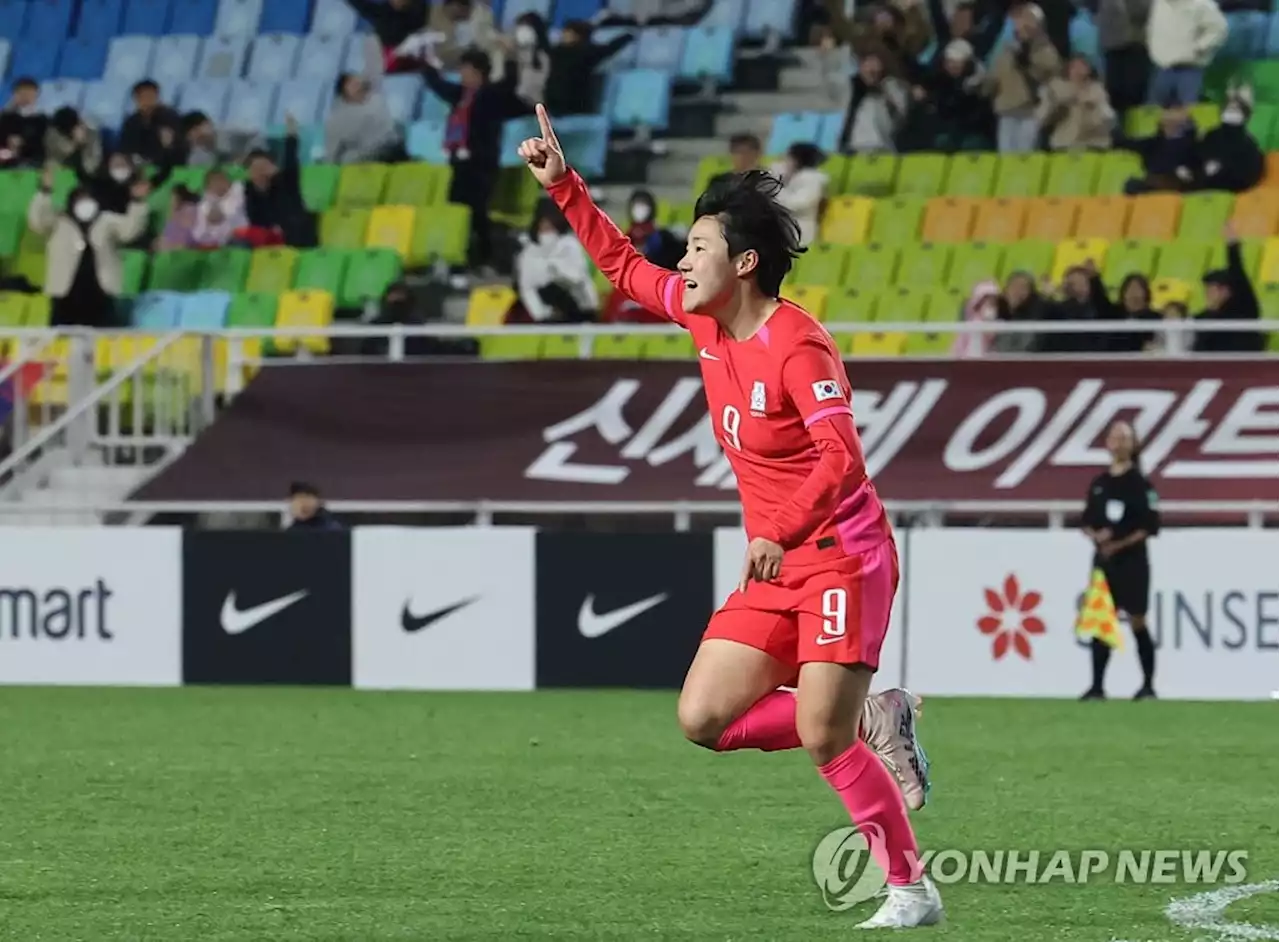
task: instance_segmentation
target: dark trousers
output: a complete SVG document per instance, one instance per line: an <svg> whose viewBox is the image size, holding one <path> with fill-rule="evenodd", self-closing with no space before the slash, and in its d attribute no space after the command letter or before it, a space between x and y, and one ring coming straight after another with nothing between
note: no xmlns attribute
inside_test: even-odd
<svg viewBox="0 0 1280 942"><path fill-rule="evenodd" d="M480 265L489 264L492 258L492 229L488 213L493 194L498 180L498 167L478 166L473 160L453 162L449 202L468 206L471 211L471 227L467 258L468 266L473 269Z"/></svg>
<svg viewBox="0 0 1280 942"><path fill-rule="evenodd" d="M1133 45L1105 52L1105 86L1113 108L1120 116L1132 108L1145 104L1150 83L1151 63L1145 47L1141 45Z"/></svg>

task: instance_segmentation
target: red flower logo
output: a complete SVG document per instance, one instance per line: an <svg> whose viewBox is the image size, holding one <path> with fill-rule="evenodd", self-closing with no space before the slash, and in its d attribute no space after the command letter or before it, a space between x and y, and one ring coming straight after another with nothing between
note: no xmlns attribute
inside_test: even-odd
<svg viewBox="0 0 1280 942"><path fill-rule="evenodd" d="M1003 594L990 588L983 589L989 612L977 621L977 627L984 635L992 636L992 655L995 660L1003 658L1011 648L1024 659L1030 660L1032 656L1030 636L1045 634L1046 627L1042 619L1034 614L1042 599L1041 592L1029 591L1023 594L1015 575L1009 574L1003 584Z"/></svg>

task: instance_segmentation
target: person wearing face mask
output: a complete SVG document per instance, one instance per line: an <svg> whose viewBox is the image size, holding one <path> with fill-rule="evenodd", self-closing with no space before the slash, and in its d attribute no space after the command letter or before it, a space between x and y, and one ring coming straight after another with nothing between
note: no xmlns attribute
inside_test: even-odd
<svg viewBox="0 0 1280 942"><path fill-rule="evenodd" d="M530 231L530 241L520 253L517 260L519 300L533 322L560 321L579 323L596 320L599 301L591 276L586 254L561 213L548 201L543 200Z"/></svg>
<svg viewBox="0 0 1280 942"><path fill-rule="evenodd" d="M997 282L992 279L978 283L973 289L962 310L962 319L968 323L981 323L999 320L999 308L1000 288ZM957 358L977 358L985 356L991 348L995 335L991 333L965 332L956 334L951 354Z"/></svg>
<svg viewBox="0 0 1280 942"><path fill-rule="evenodd" d="M136 182L131 189L131 201L125 214L105 211L89 188L79 184L69 195L66 210L60 213L54 208L52 192L53 173L51 168L46 168L38 191L28 207L28 223L33 232L47 238L45 291L52 300L52 326L78 325L103 328L117 325L115 300L120 294L123 279L121 249L144 234L148 220L147 199L151 187L145 182Z"/></svg>
<svg viewBox="0 0 1280 942"><path fill-rule="evenodd" d="M544 100L546 86L551 70L550 47L545 20L538 13L530 12L522 15L517 19L511 42L503 50L514 59L517 72L516 91L517 96L532 105Z"/></svg>
<svg viewBox="0 0 1280 942"><path fill-rule="evenodd" d="M1221 124L1204 135L1197 145L1198 162L1195 189L1240 192L1251 189L1261 183L1265 170L1265 157L1257 141L1247 132L1246 125L1252 110L1251 94L1247 88L1228 89L1227 99L1221 113Z"/></svg>

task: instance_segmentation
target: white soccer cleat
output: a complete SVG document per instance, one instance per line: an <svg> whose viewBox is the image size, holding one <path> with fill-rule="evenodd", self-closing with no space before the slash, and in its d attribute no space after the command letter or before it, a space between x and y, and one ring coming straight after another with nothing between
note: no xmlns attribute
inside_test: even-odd
<svg viewBox="0 0 1280 942"><path fill-rule="evenodd" d="M912 812L925 806L930 787L928 759L917 738L916 723L920 713L921 699L902 688L892 688L868 697L863 708L862 734L868 745L875 751L898 782L906 805Z"/></svg>
<svg viewBox="0 0 1280 942"><path fill-rule="evenodd" d="M886 900L872 917L857 925L857 929L899 929L934 925L942 921L944 914L942 902L936 887L928 877L923 877L915 883L902 886L888 886Z"/></svg>

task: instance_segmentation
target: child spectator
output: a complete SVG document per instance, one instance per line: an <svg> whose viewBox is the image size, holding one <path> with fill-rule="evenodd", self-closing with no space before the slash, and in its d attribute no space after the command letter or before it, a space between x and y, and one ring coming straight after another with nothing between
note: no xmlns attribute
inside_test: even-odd
<svg viewBox="0 0 1280 942"><path fill-rule="evenodd" d="M200 197L184 185L176 185L170 192L170 213L165 226L157 240L154 247L156 251L174 251L194 248L197 244L194 235Z"/></svg>
<svg viewBox="0 0 1280 942"><path fill-rule="evenodd" d="M243 183L232 182L226 172L215 168L206 174L204 195L199 204L192 235L195 243L202 248L220 248L229 243L236 232L244 228L248 222L245 211L245 193Z"/></svg>

